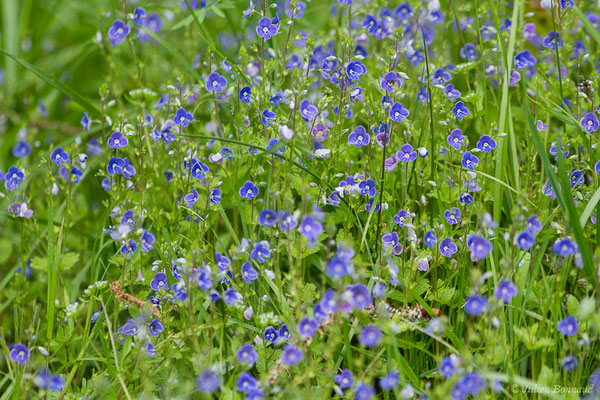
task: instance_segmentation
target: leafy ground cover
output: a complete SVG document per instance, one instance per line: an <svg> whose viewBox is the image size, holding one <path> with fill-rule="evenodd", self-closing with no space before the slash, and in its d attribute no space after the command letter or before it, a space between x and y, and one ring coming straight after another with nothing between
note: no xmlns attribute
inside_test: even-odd
<svg viewBox="0 0 600 400"><path fill-rule="evenodd" d="M382 0L242 1L227 0L61 1L3 0L0 6L1 42L0 97L0 399L212 398L235 399L287 398L426 399L596 399L600 395L598 286L600 258L600 156L599 141L600 3L571 0L458 1L446 0L395 2Z"/></svg>

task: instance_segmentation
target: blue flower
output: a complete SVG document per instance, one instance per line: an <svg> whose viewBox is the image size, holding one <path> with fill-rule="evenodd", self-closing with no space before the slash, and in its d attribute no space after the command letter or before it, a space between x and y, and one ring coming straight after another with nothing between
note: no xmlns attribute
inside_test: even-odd
<svg viewBox="0 0 600 400"><path fill-rule="evenodd" d="M567 257L572 256L580 252L576 244L568 237L558 239L552 246L552 251L556 254L562 257Z"/></svg>
<svg viewBox="0 0 600 400"><path fill-rule="evenodd" d="M153 290L157 291L162 288L166 290L170 289L169 288L169 284L168 283L166 274L163 272L159 272L157 273L156 273L152 280L151 279L150 285Z"/></svg>
<svg viewBox="0 0 600 400"><path fill-rule="evenodd" d="M274 121L276 117L276 113L271 111L267 109L264 109L261 115L261 121L264 126L271 126L271 121Z"/></svg>
<svg viewBox="0 0 600 400"><path fill-rule="evenodd" d="M245 282L249 284L251 283L258 278L258 272L254 269L249 261L247 261L242 265L241 270L242 278Z"/></svg>
<svg viewBox="0 0 600 400"><path fill-rule="evenodd" d="M151 335L155 337L157 337L164 331L164 327L158 319L154 319L148 326L148 330Z"/></svg>
<svg viewBox="0 0 600 400"><path fill-rule="evenodd" d="M477 143L477 148L481 151L488 153L492 150L496 148L496 141L488 135L484 133L480 138Z"/></svg>
<svg viewBox="0 0 600 400"><path fill-rule="evenodd" d="M597 131L600 125L600 123L596 115L592 112L587 112L582 118L580 122L581 126L588 132L591 133Z"/></svg>
<svg viewBox="0 0 600 400"><path fill-rule="evenodd" d="M382 376L379 380L379 384L383 391L390 391L392 390L398 385L399 381L399 375L398 371L394 370L392 370L386 375Z"/></svg>
<svg viewBox="0 0 600 400"><path fill-rule="evenodd" d="M489 306L488 300L484 297L480 295L475 294L475 295L468 296L466 300L464 305L465 311L468 315L479 316L484 312L488 310Z"/></svg>
<svg viewBox="0 0 600 400"><path fill-rule="evenodd" d="M258 384L256 379L248 372L242 372L239 376L236 382L236 386L238 390L244 393L249 393L258 388Z"/></svg>
<svg viewBox="0 0 600 400"><path fill-rule="evenodd" d="M368 145L370 141L370 137L363 125L358 125L354 130L354 131L349 134L348 139L348 144L356 146L357 148L359 147Z"/></svg>
<svg viewBox="0 0 600 400"><path fill-rule="evenodd" d="M389 114L391 119L397 122L401 122L409 115L409 111L403 107L401 103L394 103L391 108L390 107Z"/></svg>
<svg viewBox="0 0 600 400"><path fill-rule="evenodd" d="M450 379L453 375L457 373L457 369L460 364L460 358L455 355L451 355L451 356L443 358L438 368L439 371L445 379Z"/></svg>
<svg viewBox="0 0 600 400"><path fill-rule="evenodd" d="M470 395L474 397L478 396L481 391L485 388L486 384L485 380L476 372L472 372L465 375L459 380L455 383L451 391L451 396L453 400L464 400Z"/></svg>
<svg viewBox="0 0 600 400"><path fill-rule="evenodd" d="M371 325L367 325L360 330L359 337L359 342L364 346L368 348L374 347L378 345L381 339L382 335L381 330L375 326Z"/></svg>
<svg viewBox="0 0 600 400"><path fill-rule="evenodd" d="M354 381L352 372L348 369L344 369L344 370L335 376L334 380L337 385L343 390L347 389L351 387Z"/></svg>
<svg viewBox="0 0 600 400"><path fill-rule="evenodd" d="M557 330L561 333L566 337L574 336L578 330L578 323L576 318L572 315L568 315L567 317L559 321L557 325Z"/></svg>
<svg viewBox="0 0 600 400"><path fill-rule="evenodd" d="M449 225L453 225L457 224L460 220L461 213L459 209L456 207L454 207L449 210L444 211L444 217Z"/></svg>
<svg viewBox="0 0 600 400"><path fill-rule="evenodd" d="M294 366L301 362L304 356L304 352L293 344L289 344L284 347L281 355L281 359L282 363L288 366Z"/></svg>
<svg viewBox="0 0 600 400"><path fill-rule="evenodd" d="M227 82L226 78L225 78L216 72L213 72L209 74L209 75L206 82L206 89L211 92L222 92L225 87L227 83Z"/></svg>
<svg viewBox="0 0 600 400"><path fill-rule="evenodd" d="M345 261L338 257L332 257L328 262L326 268L326 272L329 277L335 280L341 279L349 274L349 265Z"/></svg>
<svg viewBox="0 0 600 400"><path fill-rule="evenodd" d="M356 385L354 389L355 399L358 400L368 400L372 399L375 395L376 394L375 390L371 385L361 382Z"/></svg>
<svg viewBox="0 0 600 400"><path fill-rule="evenodd" d="M577 359L575 357L571 356L567 356L562 360L561 364L561 368L569 372L573 370L579 363Z"/></svg>
<svg viewBox="0 0 600 400"><path fill-rule="evenodd" d="M187 127L189 123L193 121L193 115L182 108L179 108L176 112L175 117L174 115L173 121L176 125L180 125L183 127Z"/></svg>
<svg viewBox="0 0 600 400"><path fill-rule="evenodd" d="M91 125L91 120L90 120L87 112L84 112L81 120L81 124L88 133Z"/></svg>
<svg viewBox="0 0 600 400"><path fill-rule="evenodd" d="M130 239L130 240L124 243L120 251L123 255L133 254L137 248L137 244L134 239Z"/></svg>
<svg viewBox="0 0 600 400"><path fill-rule="evenodd" d="M406 222L410 223L412 221L412 217L408 214L406 210L402 209L398 211L398 212L393 218L395 223L399 225L399 227L404 227L404 226Z"/></svg>
<svg viewBox="0 0 600 400"><path fill-rule="evenodd" d="M20 365L23 365L29 358L30 354L29 350L25 345L21 344L17 344L9 346L9 356L11 361L15 362Z"/></svg>
<svg viewBox="0 0 600 400"><path fill-rule="evenodd" d="M145 9L140 7L136 7L133 14L133 20L136 25L142 25L146 16L146 11Z"/></svg>
<svg viewBox="0 0 600 400"><path fill-rule="evenodd" d="M300 224L299 230L302 236L306 238L311 246L314 246L318 240L319 236L323 230L323 226L314 216L310 215L306 215L302 220Z"/></svg>
<svg viewBox="0 0 600 400"><path fill-rule="evenodd" d="M209 171L209 167L207 165L200 161L194 161L194 162L191 168L191 176L202 181L203 181L206 175Z"/></svg>
<svg viewBox="0 0 600 400"><path fill-rule="evenodd" d="M458 150L460 149L465 138L462 131L459 128L455 129L448 135L447 140L448 144L454 148L454 149Z"/></svg>
<svg viewBox="0 0 600 400"><path fill-rule="evenodd" d="M121 20L115 20L111 26L108 31L108 39L111 45L115 46L124 41L126 36L130 33L130 27Z"/></svg>
<svg viewBox="0 0 600 400"><path fill-rule="evenodd" d="M35 377L33 381L36 386L42 389L48 389L55 392L58 392L62 390L64 386L64 382L60 376L51 374L51 373L44 369L41 369Z"/></svg>
<svg viewBox="0 0 600 400"><path fill-rule="evenodd" d="M432 231L428 231L425 235L424 237L424 241L427 246L431 249L433 249L435 245L438 241L438 239L434 234Z"/></svg>
<svg viewBox="0 0 600 400"><path fill-rule="evenodd" d="M61 166L64 163L69 163L69 157L68 155L62 147L57 147L51 154L51 159L57 166Z"/></svg>
<svg viewBox="0 0 600 400"><path fill-rule="evenodd" d="M240 90L239 97L239 99L248 104L249 103L250 103L252 95L251 88L252 87L246 86Z"/></svg>
<svg viewBox="0 0 600 400"><path fill-rule="evenodd" d="M138 324L135 320L130 318L121 327L117 329L117 333L128 336L132 337L136 336L140 328Z"/></svg>
<svg viewBox="0 0 600 400"><path fill-rule="evenodd" d="M447 98L452 101L458 100L461 96L461 92L455 89L454 85L452 84L448 84L444 90L444 92Z"/></svg>
<svg viewBox="0 0 600 400"><path fill-rule="evenodd" d="M548 48L551 50L555 51L558 47L556 46L561 47L563 43L559 32L554 31L550 31L547 36L543 39L542 43L544 47Z"/></svg>
<svg viewBox="0 0 600 400"><path fill-rule="evenodd" d="M397 73L393 72L389 72L384 75L384 76L380 83L380 87L387 92L393 92L397 89L398 89L402 86L402 82L398 76Z"/></svg>
<svg viewBox="0 0 600 400"><path fill-rule="evenodd" d="M246 343L240 347L236 353L236 357L237 361L244 365L248 367L252 367L256 363L258 359L258 354L255 350L253 345L250 343Z"/></svg>
<svg viewBox="0 0 600 400"><path fill-rule="evenodd" d="M257 186L251 181L246 181L240 189L239 192L240 196L249 200L251 200L257 196L259 192L259 190Z"/></svg>
<svg viewBox="0 0 600 400"><path fill-rule="evenodd" d="M109 147L115 149L119 149L127 146L128 143L128 139L120 132L117 131L112 133L108 141L108 143Z"/></svg>
<svg viewBox="0 0 600 400"><path fill-rule="evenodd" d="M473 196L470 194L466 192L465 192L461 194L459 198L459 202L462 204L468 205L472 203L473 199Z"/></svg>
<svg viewBox="0 0 600 400"><path fill-rule="evenodd" d="M205 370L199 374L196 378L196 385L199 391L206 394L211 394L219 390L221 383L220 377L216 373L209 370Z"/></svg>
<svg viewBox="0 0 600 400"><path fill-rule="evenodd" d="M266 341L271 343L275 343L279 337L279 334L277 330L273 327L269 326L265 328L264 334L263 336Z"/></svg>
<svg viewBox="0 0 600 400"><path fill-rule="evenodd" d="M21 140L13 147L13 150L12 152L15 157L22 158L26 157L30 152L31 148L25 141Z"/></svg>
<svg viewBox="0 0 600 400"><path fill-rule="evenodd" d="M502 280L497 286L494 290L494 295L498 300L502 300L503 302L510 303L512 299L518 294L518 288L511 281L507 280Z"/></svg>
<svg viewBox="0 0 600 400"><path fill-rule="evenodd" d="M250 254L250 258L258 261L262 264L266 261L264 260L271 257L270 248L269 242L265 240L254 243L254 247Z"/></svg>
<svg viewBox="0 0 600 400"><path fill-rule="evenodd" d="M411 162L417 159L417 152L413 150L413 146L409 144L405 144L401 146L401 150L399 150L396 154L397 157L399 161L406 162Z"/></svg>
<svg viewBox="0 0 600 400"><path fill-rule="evenodd" d="M145 351L147 356L152 357L156 357L155 346L150 342L146 342L144 345Z"/></svg>
<svg viewBox="0 0 600 400"><path fill-rule="evenodd" d="M282 324L278 331L279 337L285 341L288 341L291 337L291 335L288 328L286 324Z"/></svg>
<svg viewBox="0 0 600 400"><path fill-rule="evenodd" d="M484 259L492 251L493 247L490 241L478 235L473 234L468 236L467 245L471 252L471 260L474 262Z"/></svg>
<svg viewBox="0 0 600 400"><path fill-rule="evenodd" d="M476 49L474 45L470 43L467 43L462 49L461 47L460 54L461 58L465 59L469 61L472 61L477 59L477 53Z"/></svg>
<svg viewBox="0 0 600 400"><path fill-rule="evenodd" d="M140 238L140 241L142 246L141 251L144 252L150 252L154 247L153 245L155 241L155 239L154 235L146 230L144 230Z"/></svg>
<svg viewBox="0 0 600 400"><path fill-rule="evenodd" d="M223 295L223 299L225 303L229 306L232 306L241 301L242 301L242 295L239 293L233 288L230 288L224 292Z"/></svg>
<svg viewBox="0 0 600 400"><path fill-rule="evenodd" d="M221 189L220 189L217 188L212 190L210 195L209 200L211 203L215 205L221 202L222 201L221 194Z"/></svg>
<svg viewBox="0 0 600 400"><path fill-rule="evenodd" d="M469 115L470 113L469 109L466 107L463 101L458 101L454 106L452 111L456 118L461 121L463 120L463 117Z"/></svg>
<svg viewBox="0 0 600 400"><path fill-rule="evenodd" d="M273 36L278 32L278 27L269 17L264 17L259 20L257 27L255 29L258 35L266 40L270 39Z"/></svg>
<svg viewBox="0 0 600 400"><path fill-rule="evenodd" d="M528 230L524 230L519 233L516 238L516 243L519 248L523 250L527 250L532 247L535 243L535 236Z"/></svg>
<svg viewBox="0 0 600 400"><path fill-rule="evenodd" d="M439 246L439 249L442 255L445 257L451 258L458 251L457 246L451 239L452 238L446 238L441 241L441 242Z"/></svg>
<svg viewBox="0 0 600 400"><path fill-rule="evenodd" d="M469 170L474 170L474 166L478 164L479 162L479 158L468 151L467 151L463 153L462 160L461 162L463 167L468 169Z"/></svg>
<svg viewBox="0 0 600 400"><path fill-rule="evenodd" d="M318 325L315 320L311 319L307 317L303 317L298 324L297 330L301 340L305 340L309 338L312 338L318 329Z"/></svg>
<svg viewBox="0 0 600 400"><path fill-rule="evenodd" d="M5 188L8 190L14 190L19 188L24 178L24 173L17 167L11 166L8 170L4 176L5 182Z"/></svg>
<svg viewBox="0 0 600 400"><path fill-rule="evenodd" d="M304 121L308 122L313 120L317 115L318 114L318 110L314 105L310 104L308 100L306 99L305 99L301 101L300 106L300 114Z"/></svg>
<svg viewBox="0 0 600 400"><path fill-rule="evenodd" d="M194 188L193 188L191 193L189 193L184 196L184 200L186 204L186 206L191 208L192 207L195 205L198 199L198 193L196 189Z"/></svg>
<svg viewBox="0 0 600 400"><path fill-rule="evenodd" d="M527 229L534 235L541 231L542 227L541 223L538 218L536 214L532 214L527 220L526 223Z"/></svg>
<svg viewBox="0 0 600 400"><path fill-rule="evenodd" d="M359 61L352 61L347 64L346 69L346 73L349 79L356 81L360 78L360 76L366 73L367 72L367 68Z"/></svg>

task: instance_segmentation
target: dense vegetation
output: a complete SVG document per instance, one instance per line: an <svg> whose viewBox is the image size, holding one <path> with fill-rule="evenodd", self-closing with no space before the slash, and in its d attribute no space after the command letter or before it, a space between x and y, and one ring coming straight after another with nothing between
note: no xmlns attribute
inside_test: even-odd
<svg viewBox="0 0 600 400"><path fill-rule="evenodd" d="M600 3L576 0L453 1L323 0L137 0L3 0L0 5L0 348L0 399L150 398L463 399L597 398L600 394L599 343L600 190L599 107Z"/></svg>

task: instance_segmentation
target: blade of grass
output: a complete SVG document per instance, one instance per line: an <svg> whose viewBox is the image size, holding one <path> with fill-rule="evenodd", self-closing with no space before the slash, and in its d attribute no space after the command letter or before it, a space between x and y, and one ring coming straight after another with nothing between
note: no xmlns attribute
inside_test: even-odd
<svg viewBox="0 0 600 400"><path fill-rule="evenodd" d="M535 146L542 163L545 172L556 194L561 208L566 215L569 226L579 247L583 261L583 268L588 278L593 284L597 292L598 286L598 282L591 251L588 242L585 237L573 202L568 179L565 171L564 162L561 152L559 150L559 177L562 184L560 186L542 142L541 138L535 126L527 104L523 107L528 126L533 137ZM524 99L526 99L525 92L525 86L523 83L522 88Z"/></svg>
<svg viewBox="0 0 600 400"><path fill-rule="evenodd" d="M7 49L8 53L4 52L2 53L6 55L9 53L13 54L18 54L19 50L19 44L17 23L18 19L18 0L2 0L2 34L3 46ZM17 80L17 66L10 62L6 62L5 81L6 94L8 99L12 98Z"/></svg>
<svg viewBox="0 0 600 400"><path fill-rule="evenodd" d="M101 112L99 108L88 99L70 87L56 80L46 73L24 60L14 55L3 49L0 49L0 53L10 58L33 73L46 83L52 86L66 96L72 99L75 103L79 104L82 108L96 118L101 118Z"/></svg>

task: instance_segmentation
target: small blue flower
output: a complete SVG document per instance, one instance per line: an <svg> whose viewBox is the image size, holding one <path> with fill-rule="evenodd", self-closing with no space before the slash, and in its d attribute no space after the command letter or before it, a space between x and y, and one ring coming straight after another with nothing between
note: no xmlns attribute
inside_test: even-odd
<svg viewBox="0 0 600 400"><path fill-rule="evenodd" d="M477 148L481 151L488 153L492 150L496 148L496 141L488 135L484 133L480 138L477 143Z"/></svg>
<svg viewBox="0 0 600 400"><path fill-rule="evenodd" d="M121 20L115 20L111 26L108 31L108 39L111 45L115 46L124 41L126 36L130 33L130 27Z"/></svg>
<svg viewBox="0 0 600 400"><path fill-rule="evenodd" d="M367 325L360 330L359 337L359 342L364 346L368 348L374 347L378 345L381 339L382 335L381 330L375 326L371 325Z"/></svg>
<svg viewBox="0 0 600 400"><path fill-rule="evenodd" d="M246 343L241 346L238 350L236 354L236 359L242 364L246 366L251 367L257 362L258 358L258 354L255 350L253 345L250 343Z"/></svg>
<svg viewBox="0 0 600 400"><path fill-rule="evenodd" d="M240 196L249 200L251 200L257 196L259 192L259 190L257 186L251 181L246 181L240 189L239 192Z"/></svg>
<svg viewBox="0 0 600 400"><path fill-rule="evenodd" d="M262 264L265 263L265 259L271 258L270 246L268 241L264 240L262 241L254 243L254 247L250 254L250 258L256 260Z"/></svg>
<svg viewBox="0 0 600 400"><path fill-rule="evenodd" d="M527 250L531 248L535 243L535 236L528 230L524 230L519 233L516 238L516 243L519 248L523 250Z"/></svg>
<svg viewBox="0 0 600 400"><path fill-rule="evenodd" d="M476 166L479 162L479 158L468 151L467 151L463 153L462 160L461 162L463 167L468 169L469 170L474 170L474 166Z"/></svg>
<svg viewBox="0 0 600 400"><path fill-rule="evenodd" d="M397 122L402 122L405 118L409 116L409 112L406 108L405 109L401 103L394 103L391 108L390 107L389 114L391 119Z"/></svg>
<svg viewBox="0 0 600 400"><path fill-rule="evenodd" d="M568 315L565 319L560 320L557 325L557 330L561 333L566 337L574 336L578 330L578 323L576 318L572 315Z"/></svg>
<svg viewBox="0 0 600 400"><path fill-rule="evenodd" d="M216 72L213 72L209 74L209 75L206 82L206 89L211 92L220 92L224 90L226 85L227 85L227 79L222 76Z"/></svg>
<svg viewBox="0 0 600 400"><path fill-rule="evenodd" d="M108 141L108 144L110 148L116 149L120 149L127 146L128 144L128 139L120 132L117 131L112 133Z"/></svg>
<svg viewBox="0 0 600 400"><path fill-rule="evenodd" d="M501 300L506 303L510 303L512 299L518 294L518 288L513 283L508 280L504 280L499 282L497 287L494 290L494 296L499 300Z"/></svg>
<svg viewBox="0 0 600 400"><path fill-rule="evenodd" d="M57 147L51 154L51 159L57 166L61 166L64 163L69 163L69 157L68 155L62 147Z"/></svg>
<svg viewBox="0 0 600 400"><path fill-rule="evenodd" d="M168 283L166 274L163 272L159 272L157 273L156 273L152 280L151 279L150 285L153 290L157 291L162 288L166 290L170 289L169 288L169 284Z"/></svg>
<svg viewBox="0 0 600 400"><path fill-rule="evenodd" d="M239 99L248 104L249 103L250 103L252 96L251 87L247 86L240 90L239 97Z"/></svg>
<svg viewBox="0 0 600 400"><path fill-rule="evenodd" d="M292 344L289 344L284 347L281 355L281 359L282 363L288 366L294 366L301 362L304 357L303 351L299 348Z"/></svg>
<svg viewBox="0 0 600 400"><path fill-rule="evenodd" d="M263 336L266 341L271 343L275 343L279 337L279 334L277 330L273 327L269 326L265 328L264 334Z"/></svg>
<svg viewBox="0 0 600 400"><path fill-rule="evenodd" d="M458 251L457 246L451 239L452 238L446 238L441 241L441 242L439 246L439 249L442 255L445 257L451 258Z"/></svg>
<svg viewBox="0 0 600 400"><path fill-rule="evenodd" d="M9 346L9 356L11 361L15 362L20 365L23 365L29 358L30 353L28 348L22 344L17 344Z"/></svg>
<svg viewBox="0 0 600 400"><path fill-rule="evenodd" d="M465 311L468 315L479 316L484 312L488 310L489 306L488 300L484 297L480 295L475 294L475 295L468 296L466 300L464 305Z"/></svg>
<svg viewBox="0 0 600 400"><path fill-rule="evenodd" d="M257 35L266 40L270 39L273 36L278 32L278 27L269 17L264 17L259 20L257 27L255 28Z"/></svg>
<svg viewBox="0 0 600 400"><path fill-rule="evenodd" d="M368 400L372 399L375 395L376 394L375 390L371 385L361 382L356 385L354 389L355 399L358 400Z"/></svg>
<svg viewBox="0 0 600 400"><path fill-rule="evenodd" d="M354 381L352 372L348 369L344 369L344 370L335 376L334 380L337 385L343 390L347 389L351 387Z"/></svg>
<svg viewBox="0 0 600 400"><path fill-rule="evenodd" d="M164 327L158 319L154 319L148 326L148 330L151 335L155 337L157 337L164 331Z"/></svg>
<svg viewBox="0 0 600 400"><path fill-rule="evenodd" d="M193 121L193 115L182 108L179 108L176 112L175 117L174 115L173 121L176 125L180 125L183 127L187 127L189 123Z"/></svg>
<svg viewBox="0 0 600 400"><path fill-rule="evenodd" d="M264 126L271 126L271 121L274 121L276 117L276 113L271 111L267 109L264 109L261 115L261 121Z"/></svg>
<svg viewBox="0 0 600 400"><path fill-rule="evenodd" d="M464 116L466 116L470 114L469 110L465 105L463 101L459 101L454 105L453 109L453 113L458 120L462 121Z"/></svg>
<svg viewBox="0 0 600 400"><path fill-rule="evenodd" d="M348 144L353 145L357 147L366 146L370 143L370 137L363 125L359 125L349 134L348 139Z"/></svg>

